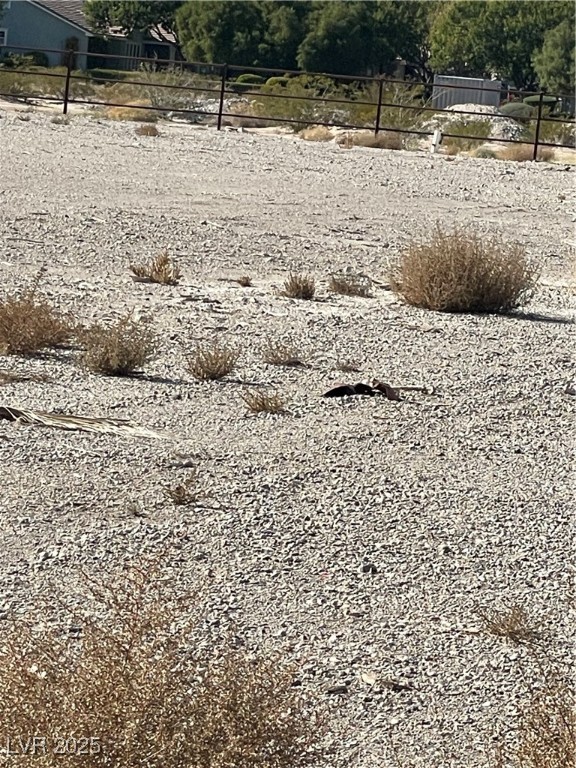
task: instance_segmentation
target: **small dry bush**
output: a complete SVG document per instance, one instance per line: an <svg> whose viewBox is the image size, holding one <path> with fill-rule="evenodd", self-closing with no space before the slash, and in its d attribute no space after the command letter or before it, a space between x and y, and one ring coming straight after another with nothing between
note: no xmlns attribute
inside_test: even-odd
<svg viewBox="0 0 576 768"><path fill-rule="evenodd" d="M338 370L348 373L351 372L361 372L362 368L361 364L357 361L339 361L336 366Z"/></svg>
<svg viewBox="0 0 576 768"><path fill-rule="evenodd" d="M94 325L83 332L80 338L86 349L82 357L82 363L88 370L98 373L115 376L128 376L140 372L143 366L155 357L157 350L157 337L147 323L133 320L131 315L127 315L111 326Z"/></svg>
<svg viewBox="0 0 576 768"><path fill-rule="evenodd" d="M540 639L540 634L526 610L517 604L503 609L492 608L488 609L477 608L477 612L482 621L485 631L493 635L508 639L514 643L527 645L537 643Z"/></svg>
<svg viewBox="0 0 576 768"><path fill-rule="evenodd" d="M277 393L269 393L262 391L246 391L241 395L242 399L251 413L264 413L281 414L286 412L286 401Z"/></svg>
<svg viewBox="0 0 576 768"><path fill-rule="evenodd" d="M285 281L279 295L297 299L310 300L314 298L316 286L314 277L311 275L296 273L291 273Z"/></svg>
<svg viewBox="0 0 576 768"><path fill-rule="evenodd" d="M179 506L186 506L198 503L205 497L205 492L200 486L198 474L196 472L182 483L172 487L167 487L163 489L164 495L171 500L174 505Z"/></svg>
<svg viewBox="0 0 576 768"><path fill-rule="evenodd" d="M517 144L510 144L498 154L499 159L521 162L533 161L533 154L534 150L532 145L519 143ZM554 158L554 150L547 148L538 148L537 160L549 162Z"/></svg>
<svg viewBox="0 0 576 768"><path fill-rule="evenodd" d="M50 121L52 124L59 125L69 125L71 120L70 116L66 115L57 115L53 117L52 117Z"/></svg>
<svg viewBox="0 0 576 768"><path fill-rule="evenodd" d="M230 374L234 369L239 358L239 351L231 347L216 341L209 345L198 345L187 358L187 367L191 374L198 380L219 380Z"/></svg>
<svg viewBox="0 0 576 768"><path fill-rule="evenodd" d="M328 126L319 125L314 126L310 126L303 129L299 134L300 138L309 141L327 142L333 140L334 135Z"/></svg>
<svg viewBox="0 0 576 768"><path fill-rule="evenodd" d="M273 365L295 367L304 366L305 364L301 359L295 346L290 343L269 341L263 351L263 359L265 363Z"/></svg>
<svg viewBox="0 0 576 768"><path fill-rule="evenodd" d="M240 276L236 281L240 286L245 287L251 287L252 285L252 280L250 276L244 275L245 276Z"/></svg>
<svg viewBox="0 0 576 768"><path fill-rule="evenodd" d="M0 370L0 385L4 385L16 383L31 382L49 382L53 380L50 377L44 374L22 373L11 371Z"/></svg>
<svg viewBox="0 0 576 768"><path fill-rule="evenodd" d="M538 276L538 268L527 258L524 248L518 244L506 244L498 238L471 233L457 229L447 233L438 227L430 241L422 244L415 243L409 246L391 272L391 288L411 305L428 309L447 312L505 312L520 306L529 300L535 288Z"/></svg>
<svg viewBox="0 0 576 768"><path fill-rule="evenodd" d="M403 147L403 142L401 134L384 131L377 134L366 132L351 132L343 134L336 139L337 144L350 148L353 146L358 146L368 148L374 148L394 150L401 150Z"/></svg>
<svg viewBox="0 0 576 768"><path fill-rule="evenodd" d="M8 762L15 768L27 768L32 764L40 768L71 767L76 765L161 768L201 767L206 768L301 768L319 763L324 716L315 702L292 684L294 671L277 657L252 656L202 637L201 622L203 611L199 590L191 594L174 587L174 576L146 566L130 569L102 583L85 578L82 611L64 600L65 621L53 611L53 603L42 606L42 615L2 623L0 638L0 719L4 733L11 738L12 754ZM40 738L33 759L23 748L34 735Z"/></svg>
<svg viewBox="0 0 576 768"><path fill-rule="evenodd" d="M144 136L158 137L160 133L157 128L154 124L145 123L136 127L135 132L137 135Z"/></svg>
<svg viewBox="0 0 576 768"><path fill-rule="evenodd" d="M370 285L368 281L357 276L340 275L336 274L331 276L329 283L329 290L342 295L363 297L368 298L372 296Z"/></svg>
<svg viewBox="0 0 576 768"><path fill-rule="evenodd" d="M130 265L130 269L139 281L169 285L176 285L182 277L181 272L177 265L172 261L167 251L164 251L147 264L134 264Z"/></svg>
<svg viewBox="0 0 576 768"><path fill-rule="evenodd" d="M0 354L32 355L46 348L64 344L70 339L74 331L72 324L45 299L37 294L37 282L31 288L18 293L9 295L0 300Z"/></svg>
<svg viewBox="0 0 576 768"><path fill-rule="evenodd" d="M152 109L143 109L142 107L150 106L150 100L145 100L141 101L135 101L131 104L127 104L123 106L111 107L104 108L104 116L108 119L122 121L130 121L146 123L155 123L158 119L158 113Z"/></svg>

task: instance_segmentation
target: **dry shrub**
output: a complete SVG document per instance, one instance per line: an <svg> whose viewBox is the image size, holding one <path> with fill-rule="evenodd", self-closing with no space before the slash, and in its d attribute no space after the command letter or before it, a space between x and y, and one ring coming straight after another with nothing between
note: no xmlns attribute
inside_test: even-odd
<svg viewBox="0 0 576 768"><path fill-rule="evenodd" d="M357 361L339 361L336 366L338 370L348 373L351 372L361 372L362 368L361 364Z"/></svg>
<svg viewBox="0 0 576 768"><path fill-rule="evenodd" d="M299 134L300 138L309 141L325 142L330 141L334 138L334 134L332 133L331 129L326 126L320 125L310 126L303 129Z"/></svg>
<svg viewBox="0 0 576 768"><path fill-rule="evenodd" d="M394 150L401 150L403 147L403 142L402 135L397 133L384 131L377 134L369 132L351 132L343 134L335 139L338 144L347 148L354 146L358 146L368 148L374 148Z"/></svg>
<svg viewBox="0 0 576 768"><path fill-rule="evenodd" d="M0 719L4 733L11 738L11 767L26 768L33 763L40 768L71 767L76 765L161 768L201 767L206 768L297 768L318 764L321 754L319 742L323 716L315 702L292 684L294 671L277 657L252 656L202 637L200 591L184 593L174 586L174 577L144 565L109 579L104 584L85 578L82 612L65 603L66 622L54 613L53 602L42 606L36 617L4 622L0 636ZM37 736L34 758L23 752L28 739Z"/></svg>
<svg viewBox="0 0 576 768"><path fill-rule="evenodd" d="M144 365L154 358L157 352L157 338L147 323L133 320L131 314L119 319L116 324L109 326L94 325L83 332L81 339L85 349L82 359L82 365L93 372L116 376L128 376L139 372Z"/></svg>
<svg viewBox="0 0 576 768"><path fill-rule="evenodd" d="M234 369L239 358L239 351L233 348L216 341L209 345L198 345L187 358L188 369L193 376L199 380L219 380L230 374Z"/></svg>
<svg viewBox="0 0 576 768"><path fill-rule="evenodd" d="M11 371L0 370L0 385L27 382L50 382L52 380L47 374L20 373Z"/></svg>
<svg viewBox="0 0 576 768"><path fill-rule="evenodd" d="M129 266L133 273L140 282L148 282L169 285L176 285L181 278L181 272L171 259L165 250L147 264L133 264Z"/></svg>
<svg viewBox="0 0 576 768"><path fill-rule="evenodd" d="M283 288L280 292L281 295L291 298L307 300L313 299L315 294L315 278L311 275L295 273L291 273L283 284Z"/></svg>
<svg viewBox="0 0 576 768"><path fill-rule="evenodd" d="M255 391L246 391L241 395L242 399L247 406L250 412L255 413L264 413L281 414L286 412L286 401L277 393L269 393L262 391Z"/></svg>
<svg viewBox="0 0 576 768"><path fill-rule="evenodd" d="M137 126L135 130L135 134L142 136L147 136L156 137L160 135L160 133L157 128L155 124L145 123L144 124Z"/></svg>
<svg viewBox="0 0 576 768"><path fill-rule="evenodd" d="M331 276L329 283L329 290L335 293L350 296L356 296L366 298L370 298L372 295L369 281L358 276L353 276L340 274L336 274Z"/></svg>
<svg viewBox="0 0 576 768"><path fill-rule="evenodd" d="M205 497L205 492L200 486L198 474L195 472L189 478L182 483L172 487L167 487L163 489L164 495L171 500L174 505L179 506L185 506L195 504Z"/></svg>
<svg viewBox="0 0 576 768"><path fill-rule="evenodd" d="M493 312L508 311L521 305L529 300L536 286L538 271L535 265L528 260L524 248L518 244L506 244L497 237L490 237L455 229L451 232L445 232L438 227L428 243L410 245L392 269L391 278L392 289L409 303L415 306L445 312Z"/></svg>
<svg viewBox="0 0 576 768"><path fill-rule="evenodd" d="M37 293L38 279L32 287L19 293L9 295L0 300L0 354L32 355L43 349L64 344L71 338L74 330L72 324L47 301Z"/></svg>
<svg viewBox="0 0 576 768"><path fill-rule="evenodd" d="M104 108L104 115L107 119L122 121L131 121L147 123L155 123L158 119L158 113L152 109L144 109L141 107L147 107L152 104L149 100L137 100L123 106L110 107Z"/></svg>
<svg viewBox="0 0 576 768"><path fill-rule="evenodd" d="M240 276L236 281L240 286L245 287L251 287L252 285L252 280L250 276L244 275L246 276Z"/></svg>
<svg viewBox="0 0 576 768"><path fill-rule="evenodd" d="M50 121L52 124L59 125L69 125L71 120L70 115L57 115L52 117Z"/></svg>
<svg viewBox="0 0 576 768"><path fill-rule="evenodd" d="M283 342L275 342L269 341L263 351L263 359L265 363L273 365L293 367L305 366L305 364L300 358L298 351L292 344Z"/></svg>
<svg viewBox="0 0 576 768"><path fill-rule="evenodd" d="M491 634L511 640L513 643L527 645L539 642L540 634L537 627L535 627L528 613L522 606L514 605L504 609L492 608L486 609L478 608L477 613L481 619L485 630Z"/></svg>
<svg viewBox="0 0 576 768"><path fill-rule="evenodd" d="M533 161L533 145L518 143L516 144L510 144L504 149L500 151L498 155L499 159L521 162ZM537 160L549 162L554 158L554 150L547 148L538 148Z"/></svg>

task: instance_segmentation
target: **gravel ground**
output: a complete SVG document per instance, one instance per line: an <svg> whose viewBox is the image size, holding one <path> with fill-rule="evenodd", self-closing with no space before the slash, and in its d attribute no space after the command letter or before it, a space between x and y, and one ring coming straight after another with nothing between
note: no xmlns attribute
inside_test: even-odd
<svg viewBox="0 0 576 768"><path fill-rule="evenodd" d="M166 548L177 578L203 587L207 598L206 633L215 637L232 628L248 647L275 647L303 665L302 681L329 703L337 755L329 765L383 768L390 766L486 766L494 730L514 728L516 710L538 672L526 650L484 632L476 608L520 604L540 623L551 656L570 662L571 415L575 399L564 391L572 378L575 166L507 162L357 148L351 150L284 137L166 125L158 138L135 136L134 125L77 118L61 126L34 112L28 120L0 112L2 286L7 290L24 285L45 265L44 291L56 304L84 321L113 319L129 310L151 318L162 339L160 355L139 379L98 377L78 368L74 349L34 359L2 358L1 369L48 374L50 381L4 384L1 404L80 415L116 417L175 433L175 441L139 440L0 423L1 514L0 615L29 607L55 583L73 594L80 568L99 571ZM520 241L543 263L541 286L531 306L513 316L449 316L406 307L386 288L387 264L407 242L427 235L436 223L465 225ZM185 369L185 349L216 334L242 348L238 372L223 382L199 383ZM370 380L374 376L393 384L434 387L434 395L410 390L399 403L377 398L326 400L319 396L338 381ZM133 283L127 265L153 257L167 248L185 275L176 288ZM245 386L272 386L289 400L289 415L248 416L240 396ZM373 299L333 296L326 289L330 272L347 268L378 280ZM210 495L204 506L174 507L161 491L188 478L193 466ZM297 301L275 295L290 269L313 272L319 282L318 301ZM310 368L284 368L263 364L260 351L268 339L293 341ZM337 370L338 361L358 361L362 372L346 374ZM251 274L254 287L244 288L228 279Z"/></svg>

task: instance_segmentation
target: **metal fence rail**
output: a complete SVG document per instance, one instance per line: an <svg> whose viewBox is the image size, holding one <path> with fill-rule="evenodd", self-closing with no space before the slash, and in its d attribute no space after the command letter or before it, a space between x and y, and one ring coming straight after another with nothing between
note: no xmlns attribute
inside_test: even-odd
<svg viewBox="0 0 576 768"><path fill-rule="evenodd" d="M258 84L243 85L241 92L242 96L324 104L373 107L376 111L374 122L370 125L331 120L313 119L315 125L353 129L372 129L375 135L382 131L421 136L432 136L435 131L386 125L382 123L382 109L398 109L422 114L426 112L483 118L475 111L445 110L423 104L389 102L384 100L384 87L394 85L414 88L420 86L430 90L430 83L378 77L354 76L263 68L223 64L208 64L204 62L174 62L167 60L121 56L114 56L118 60L129 60L132 66L136 61L139 66L152 64L159 71L170 69L186 73L199 73L218 78L211 87L146 82L138 78L131 80L122 78L119 82L128 86L207 94L213 94L218 103L218 112L196 108L173 108L165 105L130 104L81 98L75 98L71 90L75 81L87 82L91 79L89 73L77 74L73 69L77 51L54 49L38 49L42 53L59 53L64 55L66 64L64 73L43 71L40 76L63 80L63 97L21 92L17 97L50 102L62 102L63 115L67 115L70 104L100 107L117 107L163 113L169 111L176 114L190 114L215 117L217 130L221 130L224 118L250 117L225 111L226 96L239 96L238 86L233 80L234 73L268 75L275 73L288 76L309 76L327 78L339 84L347 83L372 84L377 86L377 99L372 101L266 92L262 93ZM507 92L521 97L537 96L536 115L528 120L535 124L533 140L498 138L466 135L442 131L443 137L473 141L515 144L529 144L533 146L532 160L537 160L539 147L574 148L574 142L567 144L552 143L540 140L543 123L561 123L576 125L574 118L563 118L559 121L545 113L545 92L511 90ZM258 114L257 119L269 122L305 126L311 123L310 119ZM3 67L0 71L3 75L38 76L37 70ZM477 91L477 85L453 85L443 84L441 88ZM91 59L107 59L109 55L89 52ZM0 97L13 98L15 94L0 92ZM10 47L11 51L30 49ZM502 88L496 88L490 89L502 93Z"/></svg>

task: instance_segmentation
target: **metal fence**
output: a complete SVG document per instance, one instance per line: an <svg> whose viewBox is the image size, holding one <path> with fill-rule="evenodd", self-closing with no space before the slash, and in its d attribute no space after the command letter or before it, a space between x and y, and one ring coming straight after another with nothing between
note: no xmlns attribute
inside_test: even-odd
<svg viewBox="0 0 576 768"><path fill-rule="evenodd" d="M217 105L217 112L199 107L174 109L166 104L151 105L79 98L73 92L75 83L93 81L89 72L79 73L73 70L76 52L56 49L40 49L40 53L62 53L66 62L65 72L42 71L41 76L60 79L62 83L59 96L20 92L17 97L49 102L61 102L64 116L72 104L97 107L116 107L186 115L209 116L216 119L216 127L220 131L226 118L238 119L246 116L226 110L226 96L239 96L256 98L264 96L266 100L282 100L330 105L335 109L365 107L376 110L374 120L370 123L343 122L336 119L295 118L284 115L257 114L257 119L273 123L305 126L311 124L348 129L371 129L377 136L381 131L425 137L434 135L434 130L385 124L382 119L383 110L404 110L421 116L427 112L438 114L446 111L434 106L427 106L423 99L417 104L386 101L386 90L395 85L409 89L418 87L431 94L431 84L426 82L399 80L382 76L376 77L347 76L334 74L279 70L224 64L210 64L202 62L175 62L166 60L117 56L141 67L151 67L159 72L175 67L179 72L199 74L209 78L204 84L191 86L138 80L138 71L134 70L135 79L121 79L122 85L212 95ZM316 78L327 78L338 85L352 84L361 89L373 85L377 96L373 99L339 98L314 94L302 95L264 90L260 84L242 85L241 91L233 78L240 74L253 74L269 77L276 75L289 77L308 76ZM576 125L574 118L563 117L560 121L548 113L550 98L544 91L535 92L508 89L506 93L521 100L529 96L534 97L536 114L528 120L534 127L533 139L494 138L457 133L442 129L442 136L449 139L464 139L471 141L532 145L532 160L538 159L539 147L574 148L574 143L552 143L541 140L542 125L549 123ZM21 75L38 76L38 69L0 68L1 75ZM455 85L443 84L443 89L456 88L460 91L477 92L477 83L467 86L459 83ZM450 110L449 114L483 119L476 111ZM91 59L108 59L107 54L89 53ZM7 92L0 92L0 97L14 97L9 88ZM491 89L502 95L501 87ZM11 47L11 52L19 49ZM572 96L564 96L568 101Z"/></svg>

